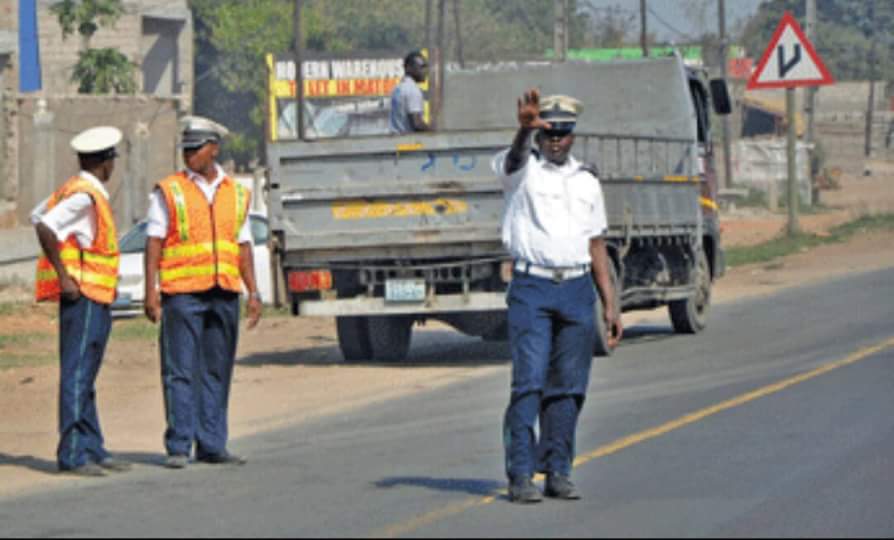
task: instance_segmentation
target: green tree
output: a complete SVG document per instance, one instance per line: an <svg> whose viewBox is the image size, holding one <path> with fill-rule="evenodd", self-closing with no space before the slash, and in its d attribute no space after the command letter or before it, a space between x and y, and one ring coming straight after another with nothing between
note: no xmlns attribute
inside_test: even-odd
<svg viewBox="0 0 894 540"><path fill-rule="evenodd" d="M121 0L83 0L79 2L72 0L63 0L51 5L51 12L55 15L62 29L64 40L77 32L81 38L78 60L73 70L72 81L78 83L78 92L84 94L106 94L110 93L133 94L137 90L134 74L135 64L119 51L112 48L90 48L90 40L101 27L113 26L124 12Z"/></svg>

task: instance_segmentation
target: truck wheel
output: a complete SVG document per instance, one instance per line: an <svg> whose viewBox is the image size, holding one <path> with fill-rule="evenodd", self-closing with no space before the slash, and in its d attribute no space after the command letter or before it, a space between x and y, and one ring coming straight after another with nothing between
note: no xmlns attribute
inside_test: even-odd
<svg viewBox="0 0 894 540"><path fill-rule="evenodd" d="M377 316L367 318L368 342L370 346L373 360L378 361L400 362L406 359L410 344L413 322L413 317L397 316Z"/></svg>
<svg viewBox="0 0 894 540"><path fill-rule="evenodd" d="M594 344L594 355L598 357L611 356L613 349L609 347L608 342L607 334L609 330L602 315L603 311L602 301L594 280L594 287L596 287L596 300L594 308L594 313L596 332ZM620 318L621 312L621 289L617 272L614 264L609 262L609 275L615 297L615 308L616 316Z"/></svg>
<svg viewBox="0 0 894 540"><path fill-rule="evenodd" d="M711 297L711 277L707 259L703 251L699 251L695 271L694 282L696 289L693 295L688 299L669 302L669 309L670 316L675 333L695 334L703 330L707 323L707 315Z"/></svg>
<svg viewBox="0 0 894 540"><path fill-rule="evenodd" d="M369 340L368 319L365 317L336 317L336 323L337 335L340 349L346 362L357 362L369 360L373 357Z"/></svg>

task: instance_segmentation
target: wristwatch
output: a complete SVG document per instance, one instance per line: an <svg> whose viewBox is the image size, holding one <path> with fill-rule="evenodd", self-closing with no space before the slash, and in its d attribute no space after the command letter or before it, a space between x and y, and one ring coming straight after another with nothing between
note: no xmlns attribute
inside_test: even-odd
<svg viewBox="0 0 894 540"><path fill-rule="evenodd" d="M249 295L249 299L256 299L257 301L262 303L262 297L260 293L260 292L255 291L257 292L251 293Z"/></svg>

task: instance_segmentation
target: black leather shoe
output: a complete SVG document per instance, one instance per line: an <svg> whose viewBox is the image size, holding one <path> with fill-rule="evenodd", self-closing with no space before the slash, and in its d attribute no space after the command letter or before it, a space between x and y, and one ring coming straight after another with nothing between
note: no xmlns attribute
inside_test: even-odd
<svg viewBox="0 0 894 540"><path fill-rule="evenodd" d="M189 457L185 455L170 455L165 459L164 466L170 469L183 469L187 467L189 463Z"/></svg>
<svg viewBox="0 0 894 540"><path fill-rule="evenodd" d="M243 457L228 453L221 455L209 455L197 457L197 461L203 463L219 465L228 465L241 466L246 464L247 460Z"/></svg>
<svg viewBox="0 0 894 540"><path fill-rule="evenodd" d="M509 500L514 503L525 504L531 504L540 503L543 499L541 492L533 483L531 479L511 481L508 490Z"/></svg>
<svg viewBox="0 0 894 540"><path fill-rule="evenodd" d="M105 470L113 472L126 472L132 470L132 464L126 461L112 457L108 457L96 463L98 466Z"/></svg>
<svg viewBox="0 0 894 540"><path fill-rule="evenodd" d="M559 474L548 474L546 481L544 493L547 497L566 500L579 500L581 496L574 485L567 476Z"/></svg>
<svg viewBox="0 0 894 540"><path fill-rule="evenodd" d="M79 467L72 469L65 469L61 470L62 473L81 477L95 478L99 478L107 476L107 473L99 465L92 463L87 463Z"/></svg>

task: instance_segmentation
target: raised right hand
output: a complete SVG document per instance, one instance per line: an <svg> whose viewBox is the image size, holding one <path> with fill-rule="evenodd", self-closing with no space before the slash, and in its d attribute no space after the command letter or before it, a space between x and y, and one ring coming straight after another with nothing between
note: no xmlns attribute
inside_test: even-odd
<svg viewBox="0 0 894 540"><path fill-rule="evenodd" d="M155 324L159 322L161 318L162 312L160 294L159 290L153 290L151 291L147 291L144 303L144 311L148 320Z"/></svg>
<svg viewBox="0 0 894 540"><path fill-rule="evenodd" d="M520 127L527 130L550 129L550 124L541 118L539 104L540 95L538 89L531 89L525 93L523 97L518 100L518 119Z"/></svg>

